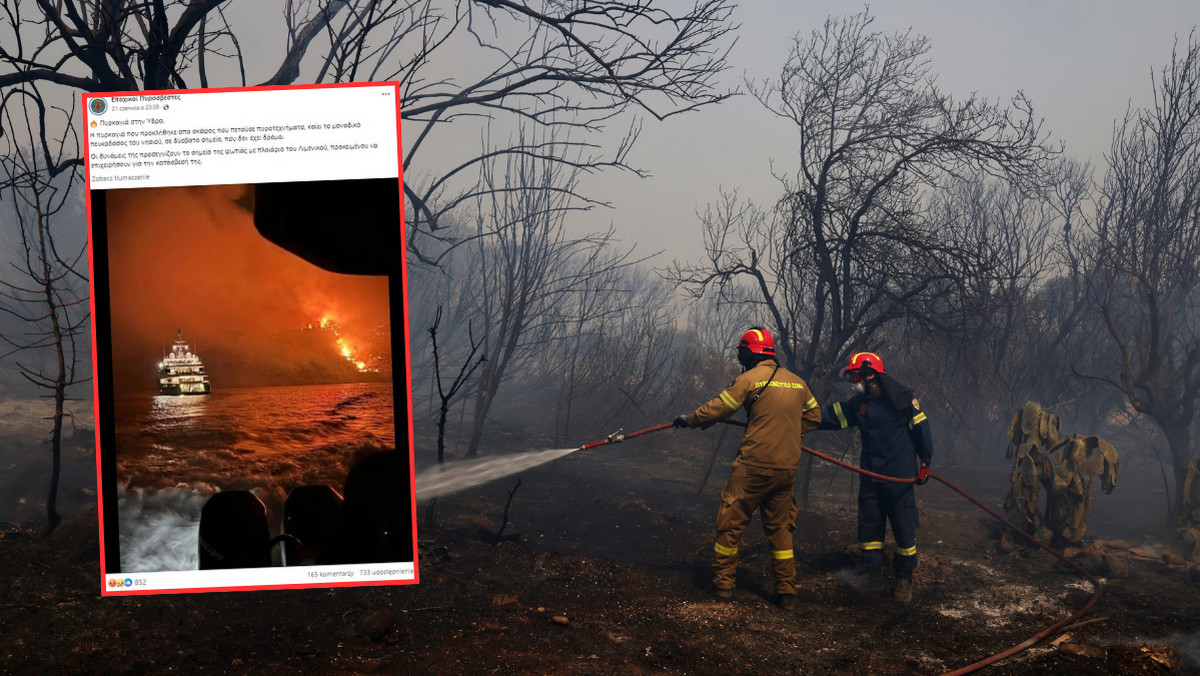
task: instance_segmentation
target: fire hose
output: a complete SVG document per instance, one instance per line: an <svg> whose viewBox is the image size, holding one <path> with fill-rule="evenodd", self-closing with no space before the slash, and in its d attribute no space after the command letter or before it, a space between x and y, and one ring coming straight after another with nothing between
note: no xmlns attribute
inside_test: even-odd
<svg viewBox="0 0 1200 676"><path fill-rule="evenodd" d="M1098 602L1102 594L1103 586L1097 578L1074 561L1069 559L1003 517L980 501L941 476L930 472L927 477L937 480L1043 550L1051 554L1060 561L1082 574L1093 586L1094 592L1091 598L1080 610L1022 642L982 660L949 672L950 676L970 673L1027 649L1064 628L1078 621L1090 612ZM833 464L873 478L896 483L916 483L917 479L886 476L866 470L803 445L803 451ZM581 446L578 450L585 450L608 444L614 444L643 435L673 427L673 423L669 422L626 434L619 430L602 440ZM746 422L721 419L721 423L745 427Z"/></svg>
<svg viewBox="0 0 1200 676"><path fill-rule="evenodd" d="M627 434L623 434L623 428L607 436L606 439L581 446L578 450L586 450L603 445L617 443L646 434L652 433L673 427L673 423L668 422L660 425L655 426Z"/></svg>

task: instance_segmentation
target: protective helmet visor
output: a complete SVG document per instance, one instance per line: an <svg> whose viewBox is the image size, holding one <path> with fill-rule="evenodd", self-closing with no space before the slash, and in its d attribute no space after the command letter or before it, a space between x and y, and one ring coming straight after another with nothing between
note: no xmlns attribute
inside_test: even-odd
<svg viewBox="0 0 1200 676"><path fill-rule="evenodd" d="M845 380L852 384L864 383L875 378L878 374L875 370L869 367L864 366L857 369L847 369L843 375Z"/></svg>

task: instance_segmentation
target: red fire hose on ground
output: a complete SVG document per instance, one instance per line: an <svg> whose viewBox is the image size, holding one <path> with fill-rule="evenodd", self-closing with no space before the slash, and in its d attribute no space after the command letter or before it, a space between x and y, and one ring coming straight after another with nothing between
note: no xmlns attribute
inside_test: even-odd
<svg viewBox="0 0 1200 676"><path fill-rule="evenodd" d="M1033 536L1016 526L980 501L939 475L930 472L929 477L935 479L971 502L994 518L1084 576L1093 586L1094 592L1090 600L1077 612L1047 628L1023 642L975 663L947 673L952 676L970 673L1027 649L1064 628L1078 621L1093 609L1102 595L1103 586L1099 580L1075 562L1067 558ZM917 478L905 478L891 477L868 471L805 446L803 451L836 465L870 477L897 483L915 483ZM585 450L604 445L617 443L640 436L673 427L673 423L665 423L627 434L619 430L603 440L581 446L578 450ZM718 422L744 427L746 423L741 421L723 420Z"/></svg>

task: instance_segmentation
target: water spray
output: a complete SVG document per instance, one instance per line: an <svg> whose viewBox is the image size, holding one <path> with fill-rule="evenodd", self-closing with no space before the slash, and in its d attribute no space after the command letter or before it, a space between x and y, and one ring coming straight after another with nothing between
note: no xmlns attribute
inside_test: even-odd
<svg viewBox="0 0 1200 676"><path fill-rule="evenodd" d="M622 442L626 440L672 427L672 422L625 434L622 428L601 440L574 448L541 450L513 455L503 455L433 466L421 472L415 477L416 497L418 501L431 499L480 485L524 471L564 457L579 451Z"/></svg>

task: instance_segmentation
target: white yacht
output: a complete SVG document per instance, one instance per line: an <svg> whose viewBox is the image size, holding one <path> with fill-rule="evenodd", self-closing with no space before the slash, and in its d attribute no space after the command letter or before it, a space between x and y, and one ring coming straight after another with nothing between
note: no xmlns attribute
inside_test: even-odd
<svg viewBox="0 0 1200 676"><path fill-rule="evenodd" d="M159 381L160 393L164 395L203 395L211 393L211 386L203 364L198 355L191 352L189 345L182 337L182 328L177 331L177 338L170 353L164 356L163 360L159 365Z"/></svg>

